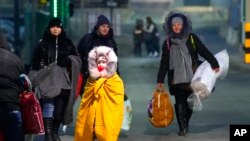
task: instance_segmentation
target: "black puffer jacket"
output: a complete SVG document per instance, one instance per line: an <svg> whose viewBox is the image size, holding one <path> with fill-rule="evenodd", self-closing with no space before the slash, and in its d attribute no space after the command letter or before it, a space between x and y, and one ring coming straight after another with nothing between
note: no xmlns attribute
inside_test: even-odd
<svg viewBox="0 0 250 141"><path fill-rule="evenodd" d="M115 41L113 38L113 30L114 29L110 28L109 33L107 36L101 36L97 34L97 26L95 26L92 32L93 33L88 33L84 35L82 39L80 41L77 48L81 58L82 62L82 72L85 78L84 79L88 77L89 76L88 65L88 55L91 50L95 47L100 46L105 46L113 48L116 54L117 54L118 49Z"/></svg>
<svg viewBox="0 0 250 141"><path fill-rule="evenodd" d="M69 55L77 55L78 57L78 53L76 48L71 40L66 37L64 31L57 37L56 37L51 34L47 28L42 38L39 42L36 48L34 49L33 54L32 66L32 70L38 70L51 63L55 62L56 54L56 42L58 46L58 53L57 62L64 62Z"/></svg>
<svg viewBox="0 0 250 141"><path fill-rule="evenodd" d="M19 94L21 93L20 84L19 86L18 79L21 73L23 73L24 66L20 59L20 58L10 51L9 50L7 46L5 45L3 41L1 41L3 39L0 39L0 66L1 66L0 73L0 111L3 110L9 109L10 110L20 110Z"/></svg>
<svg viewBox="0 0 250 141"><path fill-rule="evenodd" d="M192 64L193 66L197 65L198 55L198 54L206 60L211 64L212 68L218 68L219 66L218 62L217 61L213 55L205 46L198 37L193 33L191 33L192 28L191 26L191 22L188 17L182 14L178 13L170 13L167 18L166 16L165 28L168 37L164 40L162 47L162 56L160 64L160 66L157 77L157 83L164 83L164 81L167 71L168 73L168 83L171 87L170 83L173 77L173 70L169 70L169 47L171 47L171 43L170 38L179 38L181 39L188 36L188 41L187 39L186 45L188 49L192 59ZM181 16L183 20L183 29L181 33L182 34L175 34L172 30L171 26L171 22L172 18L177 16ZM194 42L192 44L192 37Z"/></svg>

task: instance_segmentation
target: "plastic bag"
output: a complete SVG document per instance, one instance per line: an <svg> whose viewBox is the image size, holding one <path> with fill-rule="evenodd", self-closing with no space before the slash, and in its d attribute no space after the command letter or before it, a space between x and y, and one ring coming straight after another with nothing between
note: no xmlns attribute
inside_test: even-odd
<svg viewBox="0 0 250 141"><path fill-rule="evenodd" d="M198 77L197 79L193 80L192 79L191 85L190 85L194 93L199 95L200 98L202 98L202 100L206 99L211 93L215 85L216 81L216 76L215 72L211 69L211 67L207 68L206 67L203 73L202 72L202 77Z"/></svg>
<svg viewBox="0 0 250 141"><path fill-rule="evenodd" d="M188 103L191 109L196 110L200 110L202 109L202 105L201 101L204 100L209 97L215 85L216 81L219 77L221 79L225 78L228 72L229 66L229 57L227 52L226 49L223 50L214 55L217 60L219 64L220 68L219 72L215 73L212 69L210 64L206 61L201 64L197 69L193 77L190 85L194 93L194 95L190 95L190 96L188 99Z"/></svg>
<svg viewBox="0 0 250 141"><path fill-rule="evenodd" d="M200 96L194 93L193 93L188 97L187 101L189 105L190 109L194 110L195 111L200 111L202 109L202 105L201 101L199 97Z"/></svg>
<svg viewBox="0 0 250 141"><path fill-rule="evenodd" d="M131 102L128 98L124 103L124 114L123 123L121 129L124 130L128 131L130 128L131 123L132 119L132 109Z"/></svg>
<svg viewBox="0 0 250 141"><path fill-rule="evenodd" d="M220 70L218 74L217 72L217 76L219 79L223 79L227 76L229 68L229 56L226 50L226 49L223 50L219 52L220 53L215 54L215 58L216 58L219 64L220 68Z"/></svg>

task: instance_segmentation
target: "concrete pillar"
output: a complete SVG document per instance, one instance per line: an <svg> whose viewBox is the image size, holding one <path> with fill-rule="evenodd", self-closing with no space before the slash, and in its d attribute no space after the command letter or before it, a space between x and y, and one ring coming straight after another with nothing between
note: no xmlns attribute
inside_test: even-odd
<svg viewBox="0 0 250 141"><path fill-rule="evenodd" d="M245 6L246 13L245 11L246 17L246 22L250 22L250 1L249 0L245 0L245 4L246 8Z"/></svg>

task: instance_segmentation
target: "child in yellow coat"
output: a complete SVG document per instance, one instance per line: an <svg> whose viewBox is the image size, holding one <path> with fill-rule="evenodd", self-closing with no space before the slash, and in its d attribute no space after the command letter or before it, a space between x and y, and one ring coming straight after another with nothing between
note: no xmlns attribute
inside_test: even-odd
<svg viewBox="0 0 250 141"><path fill-rule="evenodd" d="M76 123L75 132L75 141L94 141L94 136L100 141L117 141L119 135L123 120L124 104L124 87L123 82L120 77L116 74L117 64L118 59L114 52L111 48L104 46L99 46L90 51L89 56L89 67L90 77L87 81L84 92L79 109Z"/></svg>

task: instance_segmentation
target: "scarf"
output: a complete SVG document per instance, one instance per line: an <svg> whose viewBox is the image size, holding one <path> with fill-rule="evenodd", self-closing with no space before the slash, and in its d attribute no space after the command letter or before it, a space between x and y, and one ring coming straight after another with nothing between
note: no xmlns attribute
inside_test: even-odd
<svg viewBox="0 0 250 141"><path fill-rule="evenodd" d="M181 39L177 38L172 38L170 39L172 43L170 49L169 70L174 70L174 84L182 83L186 83L191 82L193 75L192 65L192 61L191 56L186 45L186 43L188 39L188 37L186 37Z"/></svg>

